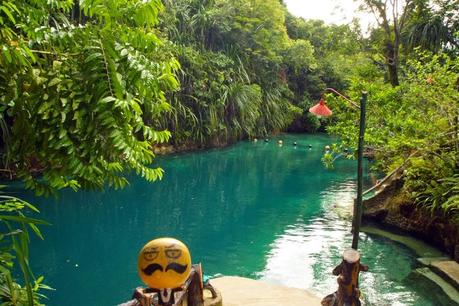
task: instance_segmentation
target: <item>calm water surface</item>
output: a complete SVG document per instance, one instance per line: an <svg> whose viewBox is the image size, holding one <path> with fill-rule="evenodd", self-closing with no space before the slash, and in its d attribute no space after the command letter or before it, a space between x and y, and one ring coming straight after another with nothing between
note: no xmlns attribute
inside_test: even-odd
<svg viewBox="0 0 459 306"><path fill-rule="evenodd" d="M54 225L42 228L46 239L42 241L35 239L32 243L32 265L36 274L46 276L46 283L57 290L46 294L50 297L46 305L114 305L129 299L135 287L141 285L136 270L137 251L148 241L156 237L173 236L188 244L194 262L202 262L206 274L236 275L261 279L294 287L310 289L322 296L336 290L336 279L330 272L339 263L342 251L351 245L349 205L355 194L356 162L343 159L337 161L334 170L325 170L320 160L323 147L332 141L326 136L283 135L284 147L278 147L276 139L259 143L242 142L230 148L158 158L155 163L166 171L163 181L151 184L133 176L129 187L121 191L89 192L61 191L58 200L27 197L41 208L41 217ZM378 237L361 234L362 262L370 266L370 271L361 275L361 287L368 305L451 305L439 289L413 271L416 267L415 254L398 244ZM297 149L292 145L293 141L298 141Z"/></svg>

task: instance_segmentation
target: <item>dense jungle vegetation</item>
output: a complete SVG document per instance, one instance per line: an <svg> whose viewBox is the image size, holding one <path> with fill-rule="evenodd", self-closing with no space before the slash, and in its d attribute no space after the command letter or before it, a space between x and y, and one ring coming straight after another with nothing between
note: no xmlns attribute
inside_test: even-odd
<svg viewBox="0 0 459 306"><path fill-rule="evenodd" d="M168 143L179 149L202 148L229 144L238 140L264 136L282 131L313 132L321 129L339 135L343 141L334 148L356 147L358 114L336 98L328 97L336 115L330 119L318 119L308 114L308 109L320 97L324 87L333 87L356 101L364 89L369 92L366 146L375 152L378 168L387 172L405 164L406 193L419 205L432 213L459 220L459 137L458 133L459 85L459 21L458 2L450 0L406 0L393 7L388 1L364 0L361 8L374 14L377 24L366 37L356 22L350 25L328 25L318 20L306 20L293 16L280 0L79 0L1 0L0 5L0 83L1 171L5 179L19 179L39 195L48 195L61 188L120 188L128 184L125 175L130 170L150 181L162 178L162 170L153 166L153 146ZM0 237L0 296L5 305L40 304L44 278L34 276L28 265L28 234L41 235L37 226L45 222L31 217L35 207L4 192L0 196L0 219L2 226ZM15 266L23 273L19 280L14 279L12 271Z"/></svg>

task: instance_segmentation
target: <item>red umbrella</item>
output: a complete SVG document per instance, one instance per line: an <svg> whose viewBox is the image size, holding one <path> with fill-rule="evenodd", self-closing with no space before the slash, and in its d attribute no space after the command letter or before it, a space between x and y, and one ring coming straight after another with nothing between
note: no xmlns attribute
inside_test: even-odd
<svg viewBox="0 0 459 306"><path fill-rule="evenodd" d="M317 104L309 109L309 113L310 112L317 116L324 116L324 117L333 115L332 114L332 111L326 106L325 101L323 98L321 98L318 104Z"/></svg>

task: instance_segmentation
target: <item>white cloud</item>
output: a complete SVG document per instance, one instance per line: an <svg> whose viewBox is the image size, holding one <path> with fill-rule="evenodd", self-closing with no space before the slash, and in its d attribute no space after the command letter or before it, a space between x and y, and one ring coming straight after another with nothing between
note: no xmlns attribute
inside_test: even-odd
<svg viewBox="0 0 459 306"><path fill-rule="evenodd" d="M346 24L351 22L354 17L360 19L360 24L364 33L366 32L370 24L374 24L374 16L370 14L358 11L359 3L353 0L284 0L288 9L293 15L307 19L320 19L329 24Z"/></svg>

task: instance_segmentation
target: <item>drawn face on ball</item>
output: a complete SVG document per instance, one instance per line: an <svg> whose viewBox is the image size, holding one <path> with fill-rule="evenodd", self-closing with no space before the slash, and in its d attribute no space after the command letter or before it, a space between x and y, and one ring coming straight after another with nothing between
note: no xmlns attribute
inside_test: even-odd
<svg viewBox="0 0 459 306"><path fill-rule="evenodd" d="M191 259L188 248L181 242L173 238L160 238L148 242L141 250L138 257L138 273L143 282L151 288L159 289L168 288L176 288L181 286L189 276L191 268Z"/></svg>

